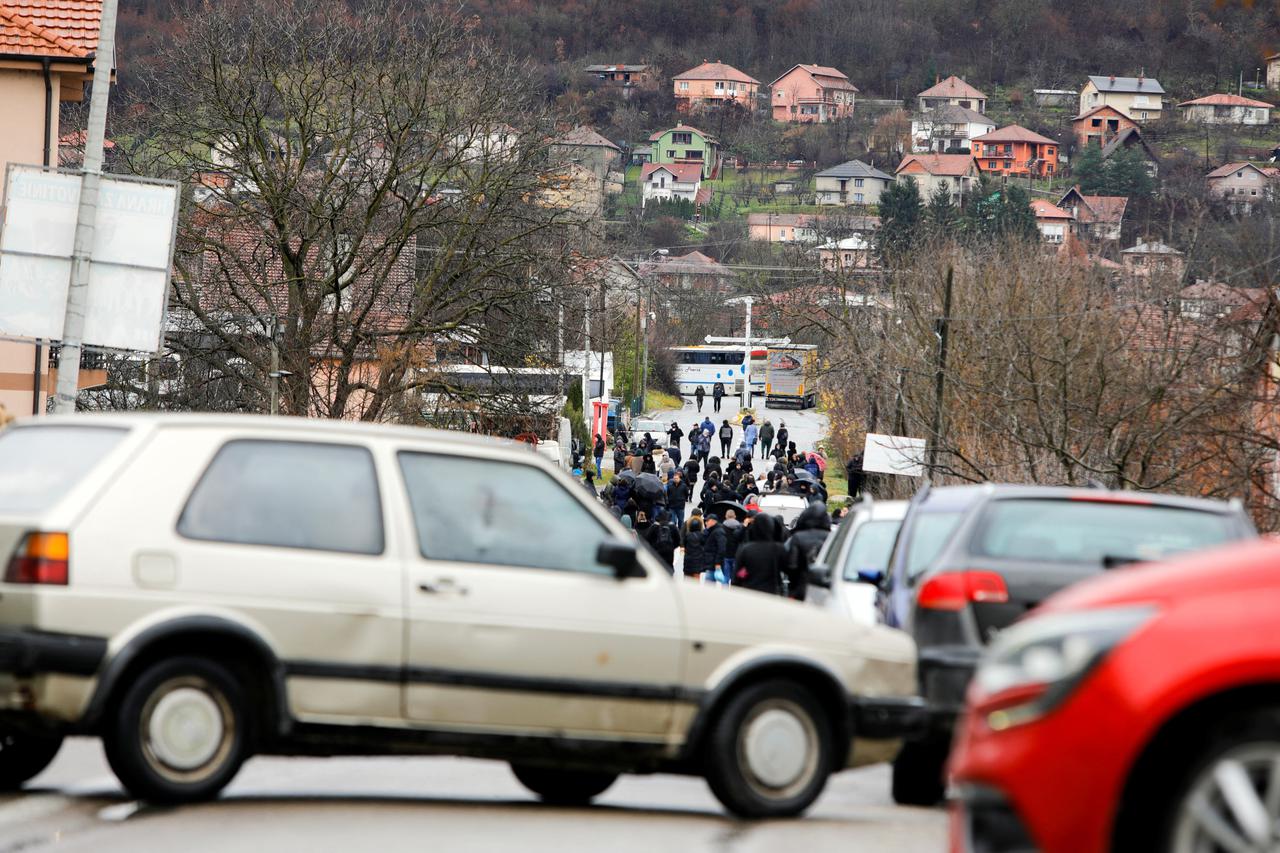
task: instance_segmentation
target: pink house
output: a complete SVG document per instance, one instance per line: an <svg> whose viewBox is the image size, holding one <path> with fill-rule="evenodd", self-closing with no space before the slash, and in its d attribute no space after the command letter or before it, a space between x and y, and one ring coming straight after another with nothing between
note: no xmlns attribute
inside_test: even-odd
<svg viewBox="0 0 1280 853"><path fill-rule="evenodd" d="M842 72L834 68L815 65L797 64L771 83L772 118L777 122L826 122L852 116L857 89Z"/></svg>

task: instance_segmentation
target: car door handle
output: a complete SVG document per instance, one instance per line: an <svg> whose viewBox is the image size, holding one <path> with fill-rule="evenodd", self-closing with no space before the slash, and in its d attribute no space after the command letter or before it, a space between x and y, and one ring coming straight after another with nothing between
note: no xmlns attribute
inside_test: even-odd
<svg viewBox="0 0 1280 853"><path fill-rule="evenodd" d="M468 592L467 588L457 585L453 579L449 578L440 578L433 582L423 582L419 583L418 588L420 592L433 595L453 593L459 595L466 595Z"/></svg>

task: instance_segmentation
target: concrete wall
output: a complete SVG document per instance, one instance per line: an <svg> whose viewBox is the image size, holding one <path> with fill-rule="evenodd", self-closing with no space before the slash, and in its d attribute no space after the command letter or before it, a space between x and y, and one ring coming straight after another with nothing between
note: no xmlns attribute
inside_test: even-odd
<svg viewBox="0 0 1280 853"><path fill-rule="evenodd" d="M13 70L0 68L0 114L3 118L3 128L0 132L0 176L5 175L9 164L41 164L43 160L45 101L45 86L42 72ZM0 341L0 402L12 415L30 415L34 404L43 413L46 395L42 391L37 401L34 387L35 347L31 344ZM52 75L53 104L50 125L51 150L49 154L51 163L57 165L58 107L61 82L57 73ZM47 377L47 348L42 353L41 375ZM3 196L3 186L0 186L0 202Z"/></svg>

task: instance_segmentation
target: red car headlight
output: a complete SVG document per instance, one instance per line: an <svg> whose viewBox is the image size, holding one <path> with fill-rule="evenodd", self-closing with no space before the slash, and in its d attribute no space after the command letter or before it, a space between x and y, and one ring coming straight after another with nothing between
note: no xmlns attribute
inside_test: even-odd
<svg viewBox="0 0 1280 853"><path fill-rule="evenodd" d="M1021 622L999 635L986 654L975 675L970 694L971 711L997 731L1034 721L1060 705L1112 650L1142 628L1157 612L1153 606L1136 606L1063 613L1052 613Z"/></svg>

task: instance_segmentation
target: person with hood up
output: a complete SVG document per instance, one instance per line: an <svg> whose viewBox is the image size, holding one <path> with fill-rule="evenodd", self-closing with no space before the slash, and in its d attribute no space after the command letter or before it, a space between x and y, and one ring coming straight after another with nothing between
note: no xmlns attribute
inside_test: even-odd
<svg viewBox="0 0 1280 853"><path fill-rule="evenodd" d="M691 458L685 462L683 467L686 484L691 495L696 487L700 471L700 466L696 458Z"/></svg>
<svg viewBox="0 0 1280 853"><path fill-rule="evenodd" d="M648 543L670 567L674 568L675 552L680 540L679 532L666 510L660 507L656 511L653 522L643 534L645 539Z"/></svg>
<svg viewBox="0 0 1280 853"><path fill-rule="evenodd" d="M730 488L736 491L742 481L744 474L742 467L736 459L730 462L724 478Z"/></svg>
<svg viewBox="0 0 1280 853"><path fill-rule="evenodd" d="M752 451L749 446L745 441L740 444L733 457L740 467L746 470L750 469L752 462Z"/></svg>
<svg viewBox="0 0 1280 853"><path fill-rule="evenodd" d="M730 580L724 571L724 561L728 544L727 535L717 516L713 514L705 514L705 528L707 532L706 545L706 562L711 567L707 570L716 583L725 585L729 584Z"/></svg>
<svg viewBox="0 0 1280 853"><path fill-rule="evenodd" d="M670 427L667 432L669 439L669 444L678 446L684 434L677 422L673 420Z"/></svg>
<svg viewBox="0 0 1280 853"><path fill-rule="evenodd" d="M761 449L761 458L766 459L769 455L776 431L770 421L767 418L759 431L758 437Z"/></svg>
<svg viewBox="0 0 1280 853"><path fill-rule="evenodd" d="M781 421L775 437L778 448L782 450L784 456L786 450L789 438L789 432L785 425L785 421Z"/></svg>
<svg viewBox="0 0 1280 853"><path fill-rule="evenodd" d="M674 444L666 449L666 455L670 457L675 465L680 466L682 462L682 453L678 444Z"/></svg>
<svg viewBox="0 0 1280 853"><path fill-rule="evenodd" d="M592 471L588 468L584 474L583 484L590 492L593 496L597 496L597 493L594 481L594 477Z"/></svg>
<svg viewBox="0 0 1280 853"><path fill-rule="evenodd" d="M614 471L615 475L621 473L626 466L626 461L627 455L624 447L620 442L614 447L613 455Z"/></svg>
<svg viewBox="0 0 1280 853"><path fill-rule="evenodd" d="M706 459L704 468L705 468L704 474L709 478L713 473L717 476L722 476L722 468L721 461L719 457L712 456Z"/></svg>
<svg viewBox="0 0 1280 853"><path fill-rule="evenodd" d="M714 405L714 412L721 412L722 400L726 393L725 386L721 381L714 383L712 392Z"/></svg>
<svg viewBox="0 0 1280 853"><path fill-rule="evenodd" d="M694 395L698 411L701 412L706 393L703 387L700 384L695 390Z"/></svg>
<svg viewBox="0 0 1280 853"><path fill-rule="evenodd" d="M713 567L708 563L707 542L707 534L699 517L691 518L686 532L683 539L684 557L683 566L683 573L686 578L697 580L706 572L711 571Z"/></svg>
<svg viewBox="0 0 1280 853"><path fill-rule="evenodd" d="M699 424L692 424L686 435L690 445L690 456L692 457L697 455L698 444L701 430Z"/></svg>
<svg viewBox="0 0 1280 853"><path fill-rule="evenodd" d="M754 496L758 498L761 492L757 482L752 476L745 476L738 488L738 494L744 505L750 496Z"/></svg>
<svg viewBox="0 0 1280 853"><path fill-rule="evenodd" d="M759 434L759 427L753 422L747 425L744 420L743 445L747 448L750 455L754 455L754 450Z"/></svg>
<svg viewBox="0 0 1280 853"><path fill-rule="evenodd" d="M775 530L776 521L772 516L759 514L747 529L745 541L737 550L734 585L773 595L783 595L783 577L788 569L788 552L786 546L779 542Z"/></svg>
<svg viewBox="0 0 1280 853"><path fill-rule="evenodd" d="M732 426L727 419L724 419L718 432L720 443L721 451L720 455L723 457L728 456L730 452L732 440L734 436L734 431Z"/></svg>
<svg viewBox="0 0 1280 853"><path fill-rule="evenodd" d="M669 454L663 454L661 463L657 467L657 472L664 480L669 480L676 470L678 470L676 464Z"/></svg>
<svg viewBox="0 0 1280 853"><path fill-rule="evenodd" d="M803 581L808 568L815 560L831 529L831 519L825 504L821 501L812 501L797 518L792 534L787 543L790 554L788 564L788 577L793 579L798 576ZM788 594L794 598L803 598L803 585L799 594L793 586Z"/></svg>
<svg viewBox="0 0 1280 853"><path fill-rule="evenodd" d="M625 481L614 481L611 483L612 489L612 497L613 503L619 510L623 510L631 497L631 486L629 482Z"/></svg>

